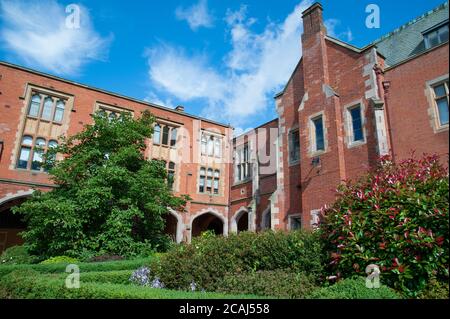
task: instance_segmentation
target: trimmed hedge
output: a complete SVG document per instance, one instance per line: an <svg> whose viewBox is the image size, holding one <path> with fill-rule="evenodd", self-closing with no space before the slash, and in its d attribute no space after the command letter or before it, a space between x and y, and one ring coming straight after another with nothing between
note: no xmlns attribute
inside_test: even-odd
<svg viewBox="0 0 450 319"><path fill-rule="evenodd" d="M104 271L127 270L134 270L142 266L147 265L155 258L149 256L148 258L134 259L133 260L117 261L89 263L76 263L80 268L80 273L87 272L99 272ZM6 265L0 266L0 278L16 270L25 271L30 269L40 273L64 273L66 269L67 263L62 263L60 264L49 264L45 265L41 264L36 264Z"/></svg>
<svg viewBox="0 0 450 319"><path fill-rule="evenodd" d="M199 289L204 289L208 291L215 291L218 287L218 281L228 274L282 269L289 271L308 273L313 279L318 281L323 271L323 263L322 246L316 234L302 231L284 232L276 232L269 231L260 233L245 232L238 234L233 234L227 237L209 235L197 238L189 245L179 245L162 256L159 261L151 264L152 272L157 275L168 289L188 289L193 281Z"/></svg>
<svg viewBox="0 0 450 319"><path fill-rule="evenodd" d="M392 289L388 287L383 285L379 288L368 289L365 285L365 278L353 278L351 279L345 279L331 286L319 289L313 292L306 297L309 299L401 299L401 296Z"/></svg>
<svg viewBox="0 0 450 319"><path fill-rule="evenodd" d="M53 275L44 275L30 270L25 272L16 270L0 279L0 298L35 299L226 299L252 299L261 297L246 295L229 295L218 293L188 292L159 289L129 285L102 283L82 282L79 289L66 289L64 280L57 278Z"/></svg>
<svg viewBox="0 0 450 319"><path fill-rule="evenodd" d="M87 282L94 283L124 284L126 285L131 284L129 280L133 270L119 270L115 271L111 271L89 272L80 272L80 281L82 284ZM48 275L49 277L57 279L65 279L69 273L63 273L65 274L52 275L52 274Z"/></svg>
<svg viewBox="0 0 450 319"><path fill-rule="evenodd" d="M270 271L264 271L236 274L238 275L226 275L218 284L219 288L216 290L219 292L229 293L233 294L240 293L250 294L262 296L269 296L277 298L293 299L291 298L299 299L304 298L318 288L311 277L305 274L295 273L281 269L280 270Z"/></svg>

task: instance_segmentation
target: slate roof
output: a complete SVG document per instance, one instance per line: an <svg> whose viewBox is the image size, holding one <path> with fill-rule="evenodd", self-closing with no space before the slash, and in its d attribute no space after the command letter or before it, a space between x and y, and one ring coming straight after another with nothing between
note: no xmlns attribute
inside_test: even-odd
<svg viewBox="0 0 450 319"><path fill-rule="evenodd" d="M428 12L400 27L379 39L373 42L379 52L386 57L386 63L388 66L392 66L421 53L426 51L423 35L423 32L433 28L433 27L443 23L448 23L449 15L449 5L447 1L434 9Z"/></svg>

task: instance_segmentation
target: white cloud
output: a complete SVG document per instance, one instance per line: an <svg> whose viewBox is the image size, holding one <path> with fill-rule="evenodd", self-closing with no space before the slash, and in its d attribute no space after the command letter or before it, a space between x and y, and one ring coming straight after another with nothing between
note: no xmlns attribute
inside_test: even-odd
<svg viewBox="0 0 450 319"><path fill-rule="evenodd" d="M340 25L341 25L341 21L340 20L331 18L331 19L326 20L324 23L326 28L327 28L327 32L330 36L341 39L344 41L350 42L353 41L353 34L350 28L347 27L347 30L343 32L338 32L337 30Z"/></svg>
<svg viewBox="0 0 450 319"><path fill-rule="evenodd" d="M174 108L174 105L172 99L168 98L164 99L162 99L159 95L152 91L150 91L144 99L144 101L171 108Z"/></svg>
<svg viewBox="0 0 450 319"><path fill-rule="evenodd" d="M220 100L224 98L225 85L221 76L213 69L208 66L208 62L205 56L199 56L190 57L185 54L182 49L177 48L164 44L156 48L147 50L146 55L149 60L149 74L152 81L160 88L167 91L180 100L190 100L200 98L208 98L212 100Z"/></svg>
<svg viewBox="0 0 450 319"><path fill-rule="evenodd" d="M67 28L66 23L66 16L65 8L54 0L28 1L16 1L0 0L0 14L3 24L0 30L1 37L0 42L5 47L13 54L17 56L27 64L33 67L41 67L58 74L78 74L82 66L93 60L103 60L107 58L109 45L113 36L103 38L94 29L87 9L79 5L80 11L80 28Z"/></svg>
<svg viewBox="0 0 450 319"><path fill-rule="evenodd" d="M209 13L208 9L207 0L199 0L199 2L187 8L181 7L177 7L175 14L178 20L185 20L189 25L191 29L195 31L201 27L205 27L208 28L213 26L213 22L214 20L213 16Z"/></svg>
<svg viewBox="0 0 450 319"><path fill-rule="evenodd" d="M228 11L225 19L231 46L231 50L224 58L223 68L213 68L206 57L201 55L189 55L179 49L165 45L161 45L149 51L149 75L152 82L158 89L179 99L185 101L200 99L206 103L201 115L225 122L230 122L234 125L244 125L251 117L267 111L268 107L273 105L273 95L285 85L301 56L301 40L302 24L300 18L301 12L312 4L312 0L304 0L280 23L268 23L261 33L253 32L252 27L257 21L253 18L247 17L247 9L244 5L237 11Z"/></svg>

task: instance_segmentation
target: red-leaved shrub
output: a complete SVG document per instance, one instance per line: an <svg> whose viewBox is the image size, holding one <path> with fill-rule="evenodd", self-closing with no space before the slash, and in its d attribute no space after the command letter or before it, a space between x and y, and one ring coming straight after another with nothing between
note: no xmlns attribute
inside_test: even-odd
<svg viewBox="0 0 450 319"><path fill-rule="evenodd" d="M395 164L388 157L382 157L377 169L353 183L347 182L337 188L337 199L333 205L322 210L320 232L329 256L329 274L341 277L348 277L354 275L365 275L365 268L372 263L380 267L381 273L381 283L392 287L411 297L415 296L424 289L431 278L436 278L443 282L448 281L449 271L449 184L448 171L439 161L438 155L426 155L418 160L411 158Z"/></svg>

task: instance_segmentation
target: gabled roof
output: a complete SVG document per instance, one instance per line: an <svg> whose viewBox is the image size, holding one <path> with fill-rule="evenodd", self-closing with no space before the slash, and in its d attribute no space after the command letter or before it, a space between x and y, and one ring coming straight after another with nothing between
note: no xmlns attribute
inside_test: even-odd
<svg viewBox="0 0 450 319"><path fill-rule="evenodd" d="M371 44L376 45L378 51L382 53L386 58L386 65L391 66L395 65L422 53L426 51L423 34L439 25L448 23L449 15L448 2L446 2L416 18L377 40Z"/></svg>
<svg viewBox="0 0 450 319"><path fill-rule="evenodd" d="M426 51L424 43L423 34L439 25L447 23L449 18L448 3L447 1L434 9L409 22L393 31L361 48L355 46L333 37L326 35L326 40L357 53L361 53L373 47L377 47L377 53L384 58L387 66L392 66ZM282 91L278 93L274 96L275 99L283 95L302 59L298 63Z"/></svg>

